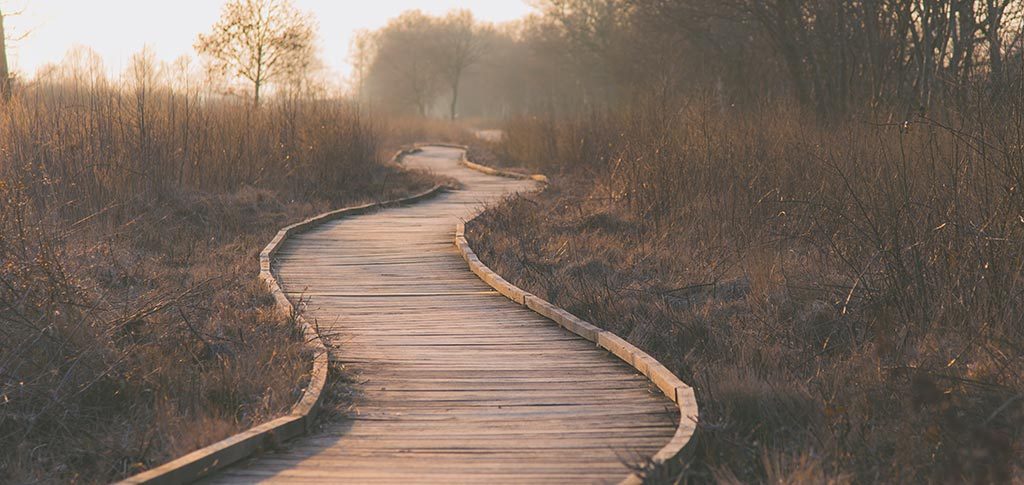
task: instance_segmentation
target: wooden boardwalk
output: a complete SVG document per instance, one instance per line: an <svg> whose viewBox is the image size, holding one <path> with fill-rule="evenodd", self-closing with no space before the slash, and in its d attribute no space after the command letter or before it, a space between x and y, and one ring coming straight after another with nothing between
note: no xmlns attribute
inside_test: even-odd
<svg viewBox="0 0 1024 485"><path fill-rule="evenodd" d="M628 464L650 456L671 439L678 423L678 410L648 380L604 350L499 295L470 272L452 243L456 223L512 192L532 189L533 182L490 176L460 166L461 150L429 146L424 152L406 158L407 164L459 180L465 188L416 204L335 221L289 241L277 255L278 276L292 299L307 298L306 316L332 338L331 360L342 363L354 380L354 405L344 421L329 425L324 432L292 442L284 450L241 463L209 480L218 483L251 483L257 481L325 483L617 483L629 474Z"/></svg>

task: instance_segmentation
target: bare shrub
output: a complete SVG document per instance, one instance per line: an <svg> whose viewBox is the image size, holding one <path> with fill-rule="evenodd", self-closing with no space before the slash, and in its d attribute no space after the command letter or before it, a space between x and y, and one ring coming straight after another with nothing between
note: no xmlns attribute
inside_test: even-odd
<svg viewBox="0 0 1024 485"><path fill-rule="evenodd" d="M430 177L401 172L377 162L383 151L379 124L340 99L271 98L258 110L237 102L199 96L197 90L168 87L166 69L144 53L134 58L122 85L101 77L85 52L72 67L60 66L21 88L0 114L0 443L0 478L20 482L52 481L107 482L165 461L286 412L302 390L311 361L291 319L276 314L273 301L256 278L258 252L281 226L324 210L357 202L387 199L428 188Z"/></svg>
<svg viewBox="0 0 1024 485"><path fill-rule="evenodd" d="M994 107L944 122L922 117L907 126L851 121L809 126L802 111L786 107L724 113L701 102L655 103L575 120L517 119L508 124L505 141L498 149L517 164L532 159L557 182L541 196L515 199L489 211L469 231L482 259L525 288L634 341L697 386L702 412L696 455L682 475L686 480L928 482L972 480L999 482L1020 476L1024 335L1021 330L1024 223L1018 181L1021 163L1020 110Z"/></svg>

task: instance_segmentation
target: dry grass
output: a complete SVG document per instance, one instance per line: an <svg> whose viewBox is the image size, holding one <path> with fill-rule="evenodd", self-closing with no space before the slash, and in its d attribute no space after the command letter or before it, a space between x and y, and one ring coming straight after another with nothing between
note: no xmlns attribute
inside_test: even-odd
<svg viewBox="0 0 1024 485"><path fill-rule="evenodd" d="M464 144L471 136L468 132L468 125L461 123L444 120L415 117L392 117L387 120L385 132L386 140L389 145L404 146L420 143L431 142Z"/></svg>
<svg viewBox="0 0 1024 485"><path fill-rule="evenodd" d="M623 336L655 356L697 388L702 412L695 458L672 477L685 481L804 483L839 482L1002 482L1022 478L1021 440L1024 435L1024 199L1021 194L1024 169L1024 117L1018 109L976 111L985 117L950 116L942 123L922 118L908 126L878 126L862 122L812 125L799 112L773 107L751 114L714 111L700 105L653 103L615 114L600 114L575 121L513 120L497 153L510 164L532 166L555 176L552 187L541 195L514 199L487 212L470 227L470 238L484 261L517 284Z"/></svg>
<svg viewBox="0 0 1024 485"><path fill-rule="evenodd" d="M397 171L380 163L383 128L342 101L280 99L256 112L236 103L201 99L192 92L172 90L161 84L116 88L101 79L90 83L41 82L25 86L0 114L0 440L0 480L22 483L44 481L106 482L160 463L283 413L296 401L309 367L309 356L291 320L274 314L272 299L257 281L257 254L281 226L330 208L404 195L428 188L433 182L428 176Z"/></svg>

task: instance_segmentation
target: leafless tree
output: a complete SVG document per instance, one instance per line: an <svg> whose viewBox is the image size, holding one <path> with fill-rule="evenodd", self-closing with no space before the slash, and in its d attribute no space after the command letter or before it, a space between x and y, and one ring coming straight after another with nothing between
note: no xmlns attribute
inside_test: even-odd
<svg viewBox="0 0 1024 485"><path fill-rule="evenodd" d="M1016 0L864 0L852 1L784 0L531 0L538 13L518 23L475 37L469 15L434 18L419 14L406 16L376 34L366 86L385 102L401 101L401 107L417 106L421 114L444 98L451 101L446 114L496 112L580 112L629 102L631 98L661 96L689 89L711 95L719 107L759 103L762 99L787 99L826 118L840 118L853 112L881 112L910 119L923 110L963 108L987 91L989 99L998 100L1024 80L1020 75L1024 62L1024 1ZM466 58L456 54L476 38L485 38L486 62L477 62L473 76L464 76ZM478 52L469 48L471 65ZM423 48L433 44L435 53Z"/></svg>
<svg viewBox="0 0 1024 485"><path fill-rule="evenodd" d="M198 52L211 60L210 68L223 75L245 79L253 85L253 105L259 106L261 91L267 83L272 83L307 70L312 64L314 57L315 24L309 16L296 9L289 0L231 0L225 6L220 20L214 25L211 34L201 34L195 46Z"/></svg>
<svg viewBox="0 0 1024 485"><path fill-rule="evenodd" d="M534 4L541 10L545 35L552 53L563 52L564 63L574 68L573 76L581 81L581 88L592 102L603 102L614 98L619 79L625 79L629 85L635 78L628 59L637 52L623 53L632 41L625 39L632 14L632 7L626 0L534 0ZM620 76L619 70L626 71L625 76Z"/></svg>
<svg viewBox="0 0 1024 485"><path fill-rule="evenodd" d="M135 126L135 142L136 156L132 157L133 161L141 165L151 158L152 130L152 114L154 91L159 83L159 70L155 54L150 48L146 47L130 57L128 67L123 76L127 88L134 101L134 110L130 110ZM138 173L152 182L155 174L145 166L132 167Z"/></svg>
<svg viewBox="0 0 1024 485"><path fill-rule="evenodd" d="M446 91L450 95L447 115L453 120L457 117L467 71L483 62L495 34L493 26L476 20L468 10L456 10L443 17L428 16L419 11L409 11L392 20L384 28L369 34L361 34L351 47L352 59L360 88L361 96L365 96L362 87L367 87L367 92L376 92L375 97L395 110L414 108L421 116L425 116Z"/></svg>
<svg viewBox="0 0 1024 485"><path fill-rule="evenodd" d="M6 35L4 27L4 14L0 9L0 100L5 102L9 100L11 96L11 84L6 49Z"/></svg>
<svg viewBox="0 0 1024 485"><path fill-rule="evenodd" d="M450 13L436 24L436 33L433 39L436 50L436 60L441 76L446 82L451 91L450 110L449 114L451 120L456 120L460 83L466 71L481 61L485 50L485 28L476 22L471 13L466 10L458 10Z"/></svg>
<svg viewBox="0 0 1024 485"><path fill-rule="evenodd" d="M409 11L394 19L376 33L376 51L369 75L379 98L394 109L413 106L420 116L425 116L439 93L441 82L432 44L436 31L434 27L436 20L418 11Z"/></svg>
<svg viewBox="0 0 1024 485"><path fill-rule="evenodd" d="M759 51L760 61L774 66L770 69L784 74L789 91L799 102L829 117L863 106L898 105L909 111L932 107L940 100L964 103L972 86L986 85L997 100L1008 83L1005 60L1021 28L1024 3L1017 0L868 0L852 2L826 2L815 0L723 0L711 3L698 0L626 0L651 21L644 35L682 31L685 39L698 45L697 54L739 41L744 52ZM718 52L712 62L725 69L748 62L736 48L730 53ZM739 85L750 84L749 77L737 80Z"/></svg>
<svg viewBox="0 0 1024 485"><path fill-rule="evenodd" d="M375 54L374 51L375 46L373 33L367 30L360 30L356 32L350 46L350 61L354 70L355 80L355 95L360 102L366 102L366 81L372 60Z"/></svg>

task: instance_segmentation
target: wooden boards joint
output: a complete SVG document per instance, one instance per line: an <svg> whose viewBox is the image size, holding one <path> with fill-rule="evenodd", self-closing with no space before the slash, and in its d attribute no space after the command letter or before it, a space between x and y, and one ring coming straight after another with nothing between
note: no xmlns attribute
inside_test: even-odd
<svg viewBox="0 0 1024 485"><path fill-rule="evenodd" d="M298 314L296 321L313 353L309 382L298 401L294 404L287 415L259 425L154 468L123 480L120 484L174 484L192 482L289 439L312 432L328 376L329 358L326 346L314 326ZM288 226L280 230L259 256L260 280L265 284L275 300L277 310L285 315L295 314L295 308L285 293L273 270L273 258L287 239L330 221L394 205L413 203L436 195L446 190L440 184L413 196L395 200L361 205L331 211ZM399 151L391 161L398 163L404 156L422 150L418 148Z"/></svg>
<svg viewBox="0 0 1024 485"><path fill-rule="evenodd" d="M481 262L470 246L465 236L465 220L456 229L454 243L468 264L472 272L512 301L527 307L579 336L597 344L648 378L664 395L678 406L680 411L680 421L672 440L652 457L652 461L661 464L680 456L691 442L695 427L693 420L697 418L699 412L693 389L682 381L657 360L613 333L599 328L544 300L513 285ZM471 162L466 158L467 148L462 146L463 151L463 164L470 168L488 174L524 178L547 182L547 178L543 176L527 176L498 170ZM624 479L619 485L643 483L642 477L634 473Z"/></svg>

